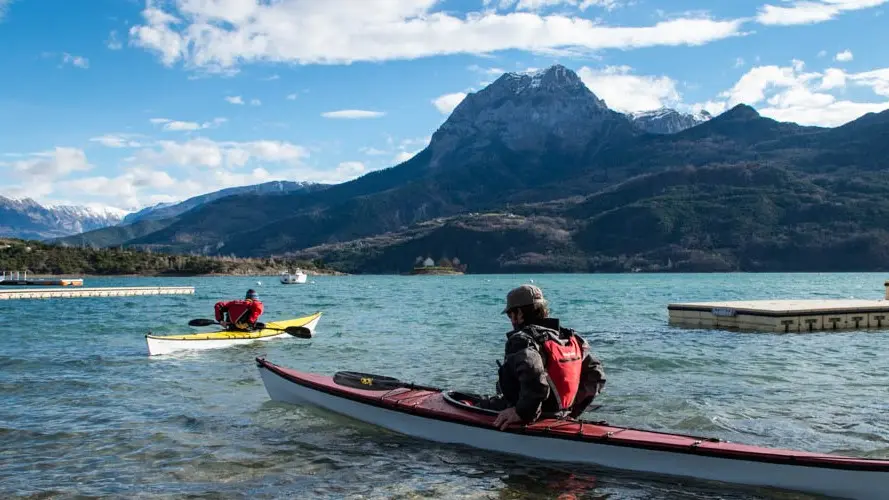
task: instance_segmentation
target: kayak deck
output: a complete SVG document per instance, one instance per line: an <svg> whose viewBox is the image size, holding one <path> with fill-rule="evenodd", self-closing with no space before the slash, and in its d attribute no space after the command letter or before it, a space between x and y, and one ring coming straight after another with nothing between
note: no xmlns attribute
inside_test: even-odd
<svg viewBox="0 0 889 500"><path fill-rule="evenodd" d="M258 339L266 337L281 335L283 329L295 326L305 326L321 316L322 312L317 312L311 315L294 319L267 323L266 326L272 328L250 331L234 331L222 330L214 332L160 336L148 335L148 337L153 339L186 341L189 340L216 340L239 339Z"/></svg>

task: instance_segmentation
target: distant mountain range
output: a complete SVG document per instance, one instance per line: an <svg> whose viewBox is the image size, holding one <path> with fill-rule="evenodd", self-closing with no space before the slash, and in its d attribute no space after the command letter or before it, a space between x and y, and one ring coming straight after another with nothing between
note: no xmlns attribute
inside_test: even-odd
<svg viewBox="0 0 889 500"><path fill-rule="evenodd" d="M132 228L122 228L141 221L158 221L176 216L203 204L227 196L248 193L269 195L301 191L315 191L323 189L328 185L306 182L274 181L261 184L229 188L193 197L179 203L161 203L132 213L108 207L96 208L66 205L52 206L44 206L31 199L16 200L0 196L0 236L25 239L50 240L105 228L110 232L115 230L121 234L131 234ZM153 227L150 223L142 227Z"/></svg>
<svg viewBox="0 0 889 500"><path fill-rule="evenodd" d="M506 73L482 90L468 95L432 136L429 146L406 162L342 184L272 196L245 192L213 200L166 218L138 220L132 224L92 231L61 239L69 244L126 245L165 251L247 256L290 255L332 262L351 272L395 272L409 270L418 257L458 257L471 272L534 271L731 270L816 270L889 269L889 177L889 112L869 114L838 128L805 127L764 118L749 106L739 105L719 115L686 115L669 110L626 115L610 109L570 69L557 65L533 74Z"/></svg>
<svg viewBox="0 0 889 500"><path fill-rule="evenodd" d="M123 220L127 212L108 208L99 209L82 206L44 206L31 199L12 199L0 196L0 237L11 237L31 239L46 239L85 232L117 224Z"/></svg>
<svg viewBox="0 0 889 500"><path fill-rule="evenodd" d="M193 197L178 203L162 203L128 214L121 223L130 224L143 220L159 220L176 216L208 202L228 196L247 193L263 195L270 194L279 194L300 191L313 191L324 189L328 185L308 182L273 181L261 184L229 188Z"/></svg>

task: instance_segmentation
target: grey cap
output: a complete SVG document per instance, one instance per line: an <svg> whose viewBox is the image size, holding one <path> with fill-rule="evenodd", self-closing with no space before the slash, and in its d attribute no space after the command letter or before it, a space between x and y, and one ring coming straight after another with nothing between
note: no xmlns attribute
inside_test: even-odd
<svg viewBox="0 0 889 500"><path fill-rule="evenodd" d="M546 303L541 290L537 286L525 284L510 291L507 295L507 303L505 309L501 312L504 314L513 308L531 305L541 303Z"/></svg>

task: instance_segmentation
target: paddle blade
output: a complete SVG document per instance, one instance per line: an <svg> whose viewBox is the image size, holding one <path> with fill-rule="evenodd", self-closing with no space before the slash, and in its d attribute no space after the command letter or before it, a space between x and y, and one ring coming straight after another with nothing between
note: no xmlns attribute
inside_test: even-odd
<svg viewBox="0 0 889 500"><path fill-rule="evenodd" d="M311 330L305 327L297 326L286 327L285 332L291 335L300 338L309 339L313 336Z"/></svg>
<svg viewBox="0 0 889 500"><path fill-rule="evenodd" d="M189 327L190 326L208 326L216 324L218 324L215 320L207 319L193 319L188 322Z"/></svg>

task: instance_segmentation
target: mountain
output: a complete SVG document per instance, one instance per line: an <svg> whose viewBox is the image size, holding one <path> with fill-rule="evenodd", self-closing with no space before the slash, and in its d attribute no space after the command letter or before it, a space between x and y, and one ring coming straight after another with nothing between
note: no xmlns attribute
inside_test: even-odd
<svg viewBox="0 0 889 500"><path fill-rule="evenodd" d="M18 200L0 196L0 236L31 239L48 239L117 225L124 217L127 212L116 209L66 205L44 206L29 198Z"/></svg>
<svg viewBox="0 0 889 500"><path fill-rule="evenodd" d="M534 74L504 74L488 87L468 95L432 136L429 146L406 162L329 188L276 195L238 194L214 200L132 234L113 234L113 228L80 235L94 241L170 251L242 256L291 255L337 263L352 272L394 272L411 266L418 256L457 257L473 272L524 270L594 271L655 270L749 270L889 268L882 244L889 248L889 181L886 170L889 153L889 111L867 116L838 128L809 127L762 117L754 108L742 104L676 133L647 133L628 116L611 110L568 69L558 65ZM843 251L861 260L840 263Z"/></svg>
<svg viewBox="0 0 889 500"><path fill-rule="evenodd" d="M657 134L674 134L708 121L712 116L706 111L701 111L697 113L681 113L675 110L666 108L659 108L661 109L639 112L629 113L628 117L636 127L645 132Z"/></svg>
<svg viewBox="0 0 889 500"><path fill-rule="evenodd" d="M123 220L121 224L130 224L142 220L159 220L174 217L205 203L228 196L251 193L256 194L277 194L298 191L310 191L324 189L329 185L307 182L272 181L261 184L228 188L206 194L193 197L178 203L161 203L127 215Z"/></svg>
<svg viewBox="0 0 889 500"><path fill-rule="evenodd" d="M244 255L263 255L326 242L342 241L398 229L430 218L495 207L505 203L536 201L550 198L552 188L564 196L566 188L578 195L604 183L594 179L586 185L556 184L589 165L589 159L604 150L631 139L640 133L625 115L611 110L567 68L557 65L535 74L506 73L482 90L468 95L432 136L429 146L406 162L321 191L289 193L271 198L248 194L231 196L204 204L181 215L161 230L122 243L151 247L159 250L190 251Z"/></svg>
<svg viewBox="0 0 889 500"><path fill-rule="evenodd" d="M889 191L889 176L873 176L857 181L815 179L778 167L741 164L679 168L641 175L590 196L516 207L514 212L472 213L422 222L404 230L346 242L321 245L288 253L289 258L320 261L346 272L388 273L409 271L418 256L460 259L474 273L559 272L620 272L643 271L663 272L798 271L888 271L889 261L889 204L884 197ZM869 186L876 192L868 192L862 187Z"/></svg>

